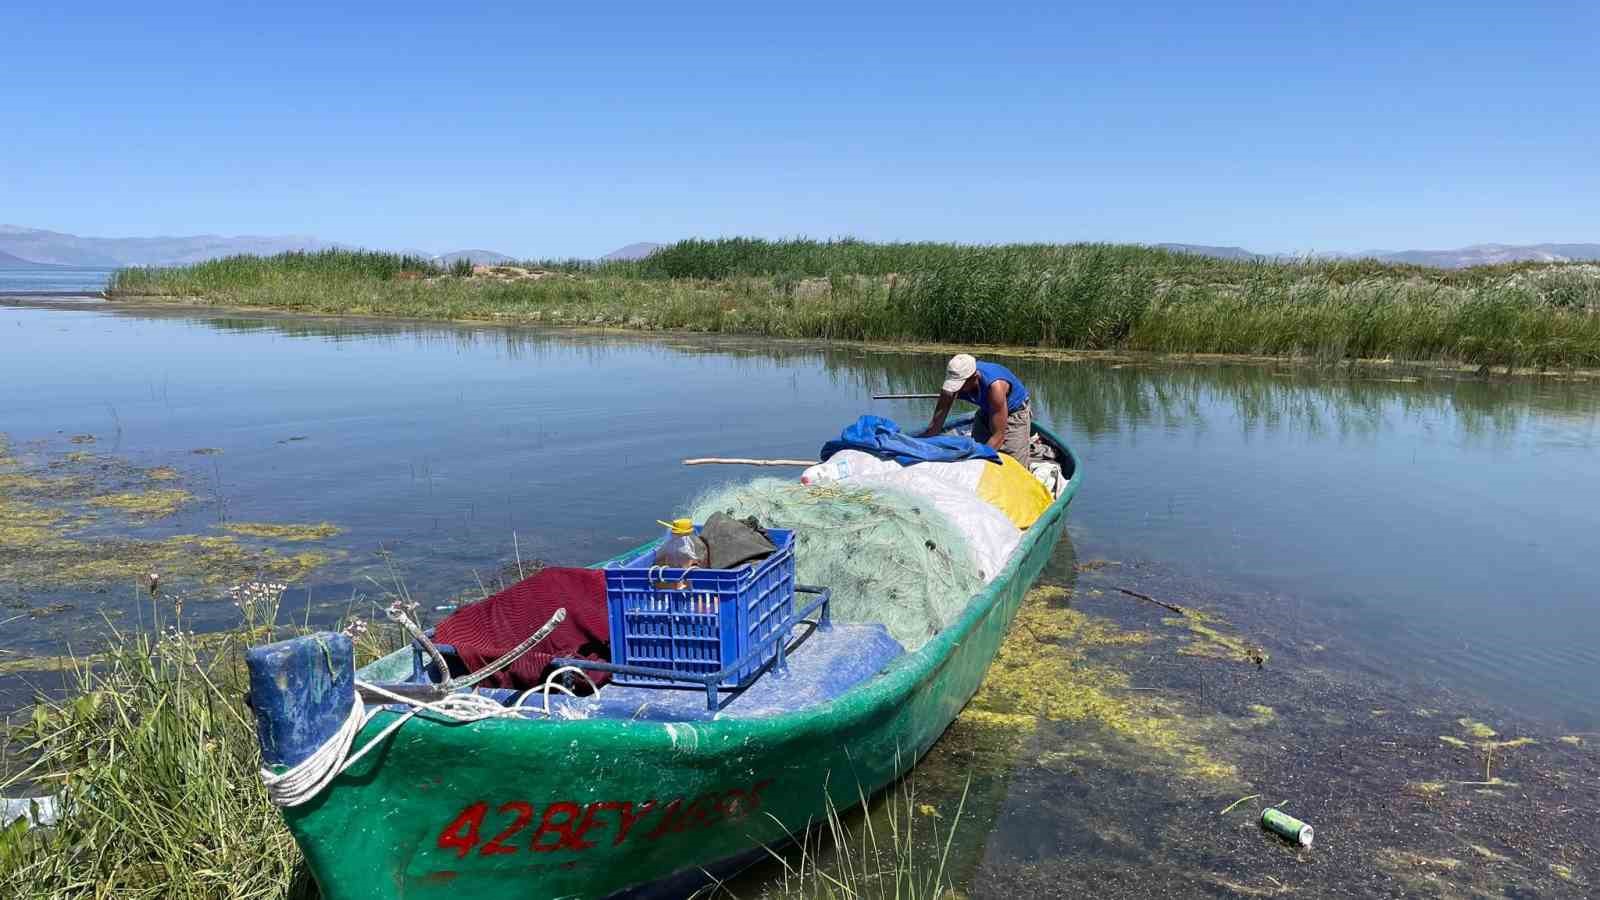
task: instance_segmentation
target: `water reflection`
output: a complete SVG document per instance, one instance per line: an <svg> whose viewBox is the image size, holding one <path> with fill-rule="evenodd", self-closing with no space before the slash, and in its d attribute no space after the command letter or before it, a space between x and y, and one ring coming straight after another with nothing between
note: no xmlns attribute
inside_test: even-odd
<svg viewBox="0 0 1600 900"><path fill-rule="evenodd" d="M370 577L387 578L384 547L416 590L439 600L494 578L514 553L572 564L604 557L653 533L653 522L711 486L750 471L679 466L690 455L804 456L862 411L921 425L931 403L869 400L872 392L923 392L937 387L945 354L726 337L565 331L228 314L74 309L0 308L0 325L14 338L0 362L0 379L17 389L0 408L0 430L65 455L67 434L100 434L94 448L181 470L199 501L156 529L202 532L223 520L335 523L346 529L327 547L343 555L308 583L314 596L342 603ZM1222 586L1281 599L1260 601L1326 610L1343 633L1317 642L1358 645L1403 678L1465 686L1499 698L1530 698L1549 714L1582 718L1594 710L1580 689L1600 668L1596 576L1589 564L1597 505L1573 498L1600 495L1593 465L1600 386L1552 379L1484 380L1389 370L1072 359L1027 353L1004 358L1035 390L1038 418L1053 424L1086 459L1087 484L1071 521L1086 556L1160 562ZM37 652L71 633L65 616L8 625L8 646ZM85 620L117 599L88 594L78 600Z"/></svg>

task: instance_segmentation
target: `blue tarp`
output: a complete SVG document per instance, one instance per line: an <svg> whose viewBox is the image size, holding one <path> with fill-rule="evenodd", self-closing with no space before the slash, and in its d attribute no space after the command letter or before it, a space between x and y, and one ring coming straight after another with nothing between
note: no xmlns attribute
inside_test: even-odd
<svg viewBox="0 0 1600 900"><path fill-rule="evenodd" d="M859 450L906 465L922 462L952 462L973 459L982 459L999 463L998 453L990 446L973 441L970 437L949 434L931 438L920 438L904 433L894 420L874 415L862 415L856 422L845 428L838 439L829 441L822 447L820 458L825 461L840 450L851 449Z"/></svg>

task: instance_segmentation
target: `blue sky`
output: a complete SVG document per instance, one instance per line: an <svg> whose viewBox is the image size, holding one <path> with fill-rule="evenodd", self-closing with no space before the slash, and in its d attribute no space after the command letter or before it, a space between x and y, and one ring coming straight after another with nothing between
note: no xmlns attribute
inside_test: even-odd
<svg viewBox="0 0 1600 900"><path fill-rule="evenodd" d="M372 246L497 249L517 255L594 256L631 241L728 234L968 241L1181 241L1287 251L1446 247L1478 242L1600 241L1600 4L1345 3L1008 5L964 4L591 4L604 14L527 1L502 4L154 4L8 4L0 40L0 221L86 234L299 233Z"/></svg>

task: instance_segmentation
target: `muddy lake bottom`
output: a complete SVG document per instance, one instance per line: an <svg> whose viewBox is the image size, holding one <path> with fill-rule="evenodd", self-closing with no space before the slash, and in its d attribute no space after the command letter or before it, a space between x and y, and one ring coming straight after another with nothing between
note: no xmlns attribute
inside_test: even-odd
<svg viewBox="0 0 1600 900"><path fill-rule="evenodd" d="M1551 382L1354 378L1266 366L1136 366L1005 359L1041 397L1039 411L1084 456L1087 484L1069 513L1069 532L1018 619L981 692L910 777L917 847L933 859L953 823L948 870L963 896L1296 896L1583 897L1600 885L1600 710L1593 698L1600 581L1588 563L1600 484L1592 469L1600 386ZM185 597L184 623L202 632L238 624L226 588L256 578L290 583L282 618L324 624L363 614L399 579L432 613L515 577L519 559L579 564L653 537L653 522L719 482L755 473L681 468L688 455L804 456L861 411L914 421L927 411L911 403L870 404L870 392L924 389L942 361L924 354L669 336L604 336L191 312L119 313L100 304L0 307L1 378L18 389L0 411L6 450L0 492L0 709L22 710L34 692L64 689L53 655L171 614L138 580L153 564L164 572L161 594ZM1268 803L1316 826L1315 846L1299 850L1256 826ZM767 862L727 884L723 896L757 897L782 888L783 866ZM883 828L893 793L847 823ZM678 396L702 398L696 415L683 414ZM1178 614L1122 589L1184 608Z"/></svg>

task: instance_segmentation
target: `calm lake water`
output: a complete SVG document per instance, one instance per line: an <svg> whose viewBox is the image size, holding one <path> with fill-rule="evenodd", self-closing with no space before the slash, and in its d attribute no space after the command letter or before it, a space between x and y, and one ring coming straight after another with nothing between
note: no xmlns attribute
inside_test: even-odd
<svg viewBox="0 0 1600 900"><path fill-rule="evenodd" d="M82 293L97 292L105 288L115 270L108 268L73 267L65 266L0 266L0 294L29 293Z"/></svg>
<svg viewBox="0 0 1600 900"><path fill-rule="evenodd" d="M90 301L56 308L0 306L0 431L36 455L72 451L69 435L94 434L94 451L182 471L200 502L152 532L190 531L229 521L333 522L345 530L329 544L348 553L309 580L315 616L332 617L387 571L376 553L386 549L416 595L441 601L510 565L515 555L571 564L601 559L647 538L707 486L754 471L679 465L685 456L805 457L863 411L922 425L927 403L871 401L874 390L936 390L943 357L752 340L595 334L172 312L123 312ZM1070 362L1005 358L1034 391L1036 411L1080 452L1086 474L1057 576L1071 579L1071 560L1113 560L1129 578L1154 577L1174 603L1221 603L1240 630L1264 632L1278 658L1312 658L1350 683L1507 710L1556 734L1600 730L1594 684L1600 673L1600 465L1600 384L1390 377L1290 368ZM1 586L35 607L61 600L77 607L64 615L19 619L0 628L0 650L37 655L73 638L98 608L133 608L132 592L85 595ZM1021 854L1030 840L1025 826L1000 843Z"/></svg>

